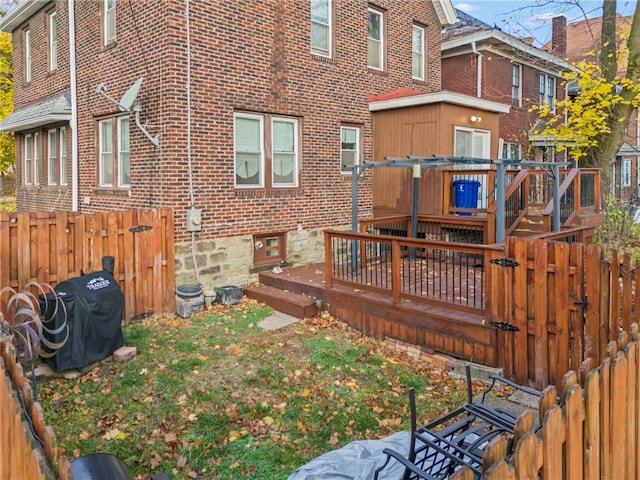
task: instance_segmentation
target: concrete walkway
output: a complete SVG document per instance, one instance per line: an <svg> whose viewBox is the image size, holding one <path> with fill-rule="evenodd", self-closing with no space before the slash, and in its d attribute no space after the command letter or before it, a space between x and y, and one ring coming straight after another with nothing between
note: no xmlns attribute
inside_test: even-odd
<svg viewBox="0 0 640 480"><path fill-rule="evenodd" d="M295 323L299 321L299 319L295 317L282 312L274 311L274 313L268 317L258 322L258 326L266 330L275 330L289 325Z"/></svg>

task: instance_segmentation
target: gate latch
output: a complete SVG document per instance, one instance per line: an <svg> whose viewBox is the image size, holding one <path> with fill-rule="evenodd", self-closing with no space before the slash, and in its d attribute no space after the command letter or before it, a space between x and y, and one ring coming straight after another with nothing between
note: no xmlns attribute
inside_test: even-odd
<svg viewBox="0 0 640 480"><path fill-rule="evenodd" d="M154 227L146 225L145 225L139 225L129 228L129 231L135 233L137 233L145 231L150 230Z"/></svg>
<svg viewBox="0 0 640 480"><path fill-rule="evenodd" d="M508 267L512 268L516 267L520 265L516 260L508 258L499 258L497 259L493 259L489 260L490 262L491 263L496 264L504 268Z"/></svg>
<svg viewBox="0 0 640 480"><path fill-rule="evenodd" d="M585 295L582 301L574 301L574 305L579 306L585 311L587 310L588 302L588 297Z"/></svg>
<svg viewBox="0 0 640 480"><path fill-rule="evenodd" d="M504 331L505 331L517 332L521 330L516 326L503 321L501 322L497 322L493 321L489 324L495 327Z"/></svg>

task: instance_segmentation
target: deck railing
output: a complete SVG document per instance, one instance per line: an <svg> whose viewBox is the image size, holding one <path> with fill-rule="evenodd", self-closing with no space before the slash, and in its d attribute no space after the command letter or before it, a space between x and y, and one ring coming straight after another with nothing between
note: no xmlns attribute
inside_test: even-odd
<svg viewBox="0 0 640 480"><path fill-rule="evenodd" d="M416 224L416 235L413 234L412 219L410 215L399 215L401 216L378 217L373 219L360 221L360 232L375 235L386 235L403 237L476 244L488 244L490 239L487 227L487 219L483 217L450 216L434 215L419 215Z"/></svg>
<svg viewBox="0 0 640 480"><path fill-rule="evenodd" d="M370 235L361 233L327 230L325 234L325 284L329 289L334 284L341 284L389 295L393 305L405 299L481 313L484 309L485 265L495 252L501 250L495 247L431 240L425 240L387 235Z"/></svg>

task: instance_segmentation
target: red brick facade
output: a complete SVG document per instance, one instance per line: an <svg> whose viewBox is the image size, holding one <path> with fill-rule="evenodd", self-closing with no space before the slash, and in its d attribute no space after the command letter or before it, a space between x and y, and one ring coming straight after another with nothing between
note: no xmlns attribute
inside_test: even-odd
<svg viewBox="0 0 640 480"><path fill-rule="evenodd" d="M330 59L311 54L309 2L294 0L190 1L191 85L187 85L187 62L185 1L157 0L118 1L116 8L117 41L105 47L102 41L102 1L75 1L78 121L78 210L89 212L145 207L174 207L177 241L191 238L185 227L187 208L191 205L187 145L187 88L191 95L191 181L195 207L202 209L202 231L197 234L200 240L350 224L351 216L351 176L340 174L340 125L361 126L361 159L372 160L372 126L366 96L410 85L419 92L432 92L440 90L440 38L441 26L431 0L379 0L373 5L361 0L336 0L333 4L333 54ZM282 115L299 120L300 167L298 188L240 190L234 187L234 112ZM51 1L14 32L15 109L70 90L68 16L68 1ZM98 188L98 121L119 114L117 106L95 92L97 84L105 83L109 97L117 99L141 76L144 80L137 98L142 109L140 119L151 136L158 136L161 148L155 148L135 124L133 113L129 114L130 127L131 188ZM46 162L42 163L39 186L24 186L22 180L23 136L34 131L20 131L16 133L17 194L19 210L71 210L72 166L69 157L67 186L48 187ZM386 43L384 72L367 68L367 7L375 7L384 13ZM427 27L426 81L412 81L411 58L412 26L415 22ZM58 26L58 70L52 73L47 70L47 12L56 9ZM24 75L22 32L26 25L32 31L33 79L29 84L20 80ZM367 174L360 181L360 212L366 216L371 210L371 179ZM41 153L45 159L47 130L56 124L40 128ZM66 136L71 153L71 133Z"/></svg>

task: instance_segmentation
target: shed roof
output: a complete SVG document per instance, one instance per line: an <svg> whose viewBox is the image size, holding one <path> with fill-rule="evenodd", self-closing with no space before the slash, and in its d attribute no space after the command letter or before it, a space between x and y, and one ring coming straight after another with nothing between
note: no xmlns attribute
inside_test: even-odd
<svg viewBox="0 0 640 480"><path fill-rule="evenodd" d="M65 93L60 95L49 98L41 102L18 109L7 116L0 124L0 131L20 131L64 121L70 121L71 117L71 106L69 94Z"/></svg>

